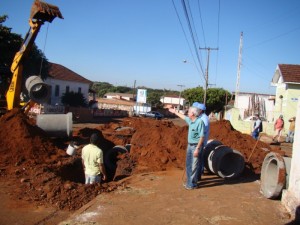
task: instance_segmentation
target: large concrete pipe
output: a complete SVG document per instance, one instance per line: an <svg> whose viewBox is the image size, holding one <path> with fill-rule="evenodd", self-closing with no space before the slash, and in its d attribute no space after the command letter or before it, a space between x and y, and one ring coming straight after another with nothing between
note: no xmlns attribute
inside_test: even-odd
<svg viewBox="0 0 300 225"><path fill-rule="evenodd" d="M48 101L50 97L50 89L48 85L44 83L42 79L38 76L34 76L31 76L26 80L25 85L26 89L28 90L29 98L33 101L40 104L48 102Z"/></svg>
<svg viewBox="0 0 300 225"><path fill-rule="evenodd" d="M208 163L209 154L218 146L223 145L220 141L212 139L211 139L209 140L208 140L207 144L204 148L203 150L204 166L207 171L211 173L212 173L214 172L210 170Z"/></svg>
<svg viewBox="0 0 300 225"><path fill-rule="evenodd" d="M229 179L233 179L238 177L243 172L245 164L244 156L238 151L230 148L228 146L220 145L215 148L209 155L208 160L208 164L211 171L220 177Z"/></svg>
<svg viewBox="0 0 300 225"><path fill-rule="evenodd" d="M291 158L287 157L284 157L279 154L274 152L269 152L265 157L262 165L261 174L261 191L263 195L267 198L272 199L277 199L280 195L282 192L283 188L287 187L288 185L288 180L290 169L291 162Z"/></svg>
<svg viewBox="0 0 300 225"><path fill-rule="evenodd" d="M37 121L36 119L37 126L44 130L49 136L58 137L72 137L73 127L72 113L70 112L66 114L43 114L37 115Z"/></svg>

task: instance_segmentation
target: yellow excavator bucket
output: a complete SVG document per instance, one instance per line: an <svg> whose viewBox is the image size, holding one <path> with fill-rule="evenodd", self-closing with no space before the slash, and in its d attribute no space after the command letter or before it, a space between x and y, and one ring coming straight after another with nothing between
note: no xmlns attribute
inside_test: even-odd
<svg viewBox="0 0 300 225"><path fill-rule="evenodd" d="M63 19L63 17L58 7L39 0L35 0L32 6L30 15L30 19L44 22L47 21L51 23L52 22L54 18L58 17L62 19Z"/></svg>

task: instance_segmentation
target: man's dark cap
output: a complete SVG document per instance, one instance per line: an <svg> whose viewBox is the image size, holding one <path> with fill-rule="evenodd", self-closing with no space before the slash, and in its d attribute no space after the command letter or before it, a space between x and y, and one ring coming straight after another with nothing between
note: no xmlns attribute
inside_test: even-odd
<svg viewBox="0 0 300 225"><path fill-rule="evenodd" d="M93 133L90 138L90 143L95 144L97 144L99 141L99 135L95 133Z"/></svg>

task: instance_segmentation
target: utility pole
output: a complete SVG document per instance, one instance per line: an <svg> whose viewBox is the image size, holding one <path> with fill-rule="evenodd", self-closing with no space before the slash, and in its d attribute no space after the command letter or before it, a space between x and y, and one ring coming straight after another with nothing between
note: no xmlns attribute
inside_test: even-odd
<svg viewBox="0 0 300 225"><path fill-rule="evenodd" d="M239 93L240 77L240 71L241 67L242 53L243 37L243 32L241 32L240 37L239 55L238 61L237 78L236 86L235 97L234 105L237 109L238 107L238 97Z"/></svg>
<svg viewBox="0 0 300 225"><path fill-rule="evenodd" d="M208 47L204 48L198 48L201 50L206 50L208 51L207 56L207 65L205 77L205 85L204 96L204 100L203 100L205 105L206 105L207 91L208 87L209 67L210 51L213 50L218 50L218 48L213 48Z"/></svg>
<svg viewBox="0 0 300 225"><path fill-rule="evenodd" d="M177 109L178 113L180 109L180 105L181 97L182 87L184 87L184 85L176 85L180 87L180 91L179 98L178 111Z"/></svg>
<svg viewBox="0 0 300 225"><path fill-rule="evenodd" d="M134 80L133 91L133 101L137 101L135 99L135 95L136 89L135 91L136 85L136 80Z"/></svg>

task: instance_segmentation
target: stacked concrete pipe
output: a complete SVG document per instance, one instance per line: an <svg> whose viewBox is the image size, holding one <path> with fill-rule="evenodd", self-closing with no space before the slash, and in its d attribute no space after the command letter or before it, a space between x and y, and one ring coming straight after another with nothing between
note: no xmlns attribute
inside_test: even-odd
<svg viewBox="0 0 300 225"><path fill-rule="evenodd" d="M245 163L244 156L240 152L222 144L219 140L210 140L204 149L204 165L208 171L217 175L222 178L232 179L236 178L240 176L244 169Z"/></svg>
<svg viewBox="0 0 300 225"><path fill-rule="evenodd" d="M281 194L283 189L288 187L289 176L291 164L291 158L287 157L284 157L279 154L274 152L269 152L265 157L262 165L261 174L261 192L266 198L271 199L277 199Z"/></svg>

